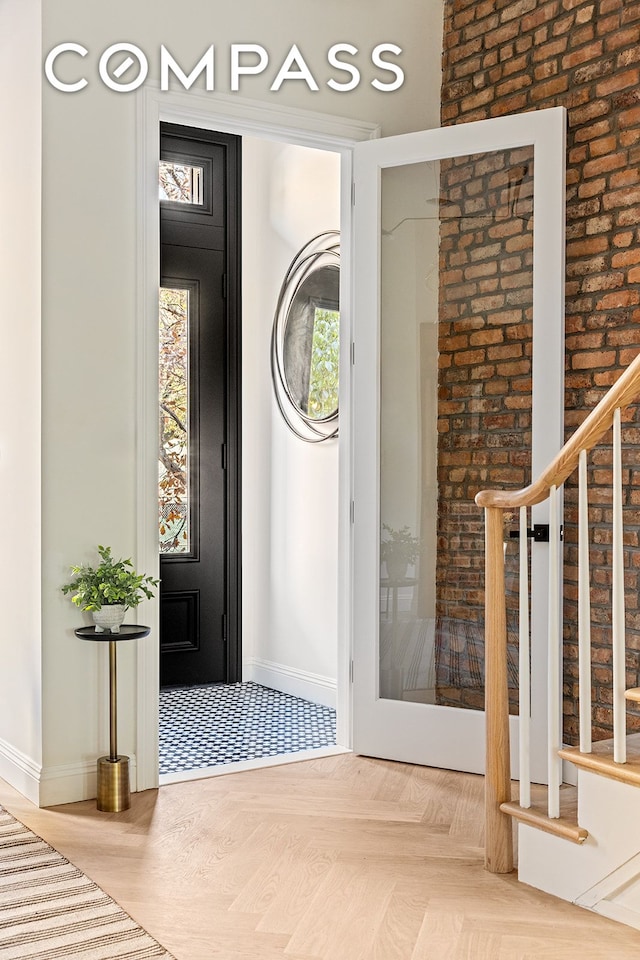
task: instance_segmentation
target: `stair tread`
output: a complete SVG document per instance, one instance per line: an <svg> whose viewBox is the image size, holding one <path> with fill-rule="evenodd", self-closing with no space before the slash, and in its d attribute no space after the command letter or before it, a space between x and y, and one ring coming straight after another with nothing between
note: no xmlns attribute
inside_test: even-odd
<svg viewBox="0 0 640 960"><path fill-rule="evenodd" d="M560 756L578 766L600 775L609 777L618 781L640 786L640 734L631 734L626 737L627 749L627 762L622 764L613 760L613 739L594 742L591 753L581 753L578 747L564 748L559 751Z"/></svg>
<svg viewBox="0 0 640 960"><path fill-rule="evenodd" d="M547 811L547 801L548 789L545 785L531 784L531 806L527 808L520 807L517 799L501 804L500 810L517 820L575 843L582 843L588 837L588 833L585 829L580 827L577 821L578 803L577 787L568 785L563 785L560 790L560 818L549 818ZM517 785L512 788L517 792Z"/></svg>
<svg viewBox="0 0 640 960"><path fill-rule="evenodd" d="M578 788L574 785L563 783L560 788L559 796L560 800L560 808L561 816L568 819L577 819L578 805ZM531 783L531 802L533 807L537 809L546 810L547 806L548 790L548 786L544 784ZM512 798L517 800L517 795Z"/></svg>
<svg viewBox="0 0 640 960"><path fill-rule="evenodd" d="M547 813L546 804L542 806L532 802L532 806L528 808L521 807L517 801L501 803L500 810L521 822L575 843L582 843L588 838L588 831L580 827L576 820L568 817L550 818Z"/></svg>

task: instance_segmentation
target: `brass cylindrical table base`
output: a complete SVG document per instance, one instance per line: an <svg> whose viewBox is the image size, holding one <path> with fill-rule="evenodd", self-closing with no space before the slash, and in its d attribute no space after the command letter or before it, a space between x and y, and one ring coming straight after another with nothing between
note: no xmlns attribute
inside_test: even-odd
<svg viewBox="0 0 640 960"><path fill-rule="evenodd" d="M105 812L119 812L129 809L131 801L130 796L129 767L129 757L118 755L114 761L108 756L100 757L97 762L97 810Z"/></svg>

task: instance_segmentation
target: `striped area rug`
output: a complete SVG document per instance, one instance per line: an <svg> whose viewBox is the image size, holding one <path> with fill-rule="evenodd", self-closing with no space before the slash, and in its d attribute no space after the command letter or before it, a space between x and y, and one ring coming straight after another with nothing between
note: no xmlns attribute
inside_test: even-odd
<svg viewBox="0 0 640 960"><path fill-rule="evenodd" d="M89 878L0 806L0 959L5 960L119 960L175 959Z"/></svg>

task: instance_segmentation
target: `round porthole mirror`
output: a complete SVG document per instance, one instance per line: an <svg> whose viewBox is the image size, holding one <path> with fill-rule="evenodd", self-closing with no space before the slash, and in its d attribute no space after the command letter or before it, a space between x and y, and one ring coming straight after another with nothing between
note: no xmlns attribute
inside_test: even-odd
<svg viewBox="0 0 640 960"><path fill-rule="evenodd" d="M299 251L288 269L281 288L273 326L271 352L272 374L276 398L283 417L290 428L299 438L309 442L317 442L337 436L339 364L340 307L339 303L340 265L339 233L331 231L315 237Z"/></svg>

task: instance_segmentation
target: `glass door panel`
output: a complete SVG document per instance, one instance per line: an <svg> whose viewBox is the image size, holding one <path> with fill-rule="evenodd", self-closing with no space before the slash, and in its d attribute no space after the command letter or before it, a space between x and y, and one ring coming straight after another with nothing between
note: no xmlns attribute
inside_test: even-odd
<svg viewBox="0 0 640 960"><path fill-rule="evenodd" d="M533 299L533 146L382 169L381 173L380 378L380 697L482 710L484 706L484 530L482 513L473 500L478 491L489 486L521 488L531 480L532 303ZM517 608L511 618L509 637L510 684L517 690ZM508 550L507 583L517 602L517 550ZM517 696L512 696L512 709L517 713Z"/></svg>

